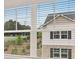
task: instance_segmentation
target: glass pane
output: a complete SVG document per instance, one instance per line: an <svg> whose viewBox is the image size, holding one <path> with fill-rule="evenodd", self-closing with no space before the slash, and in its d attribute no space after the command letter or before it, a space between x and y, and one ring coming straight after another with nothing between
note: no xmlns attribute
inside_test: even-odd
<svg viewBox="0 0 79 59"><path fill-rule="evenodd" d="M61 31L61 34L67 34L67 31Z"/></svg>
<svg viewBox="0 0 79 59"><path fill-rule="evenodd" d="M61 39L67 39L67 35L61 35Z"/></svg>
<svg viewBox="0 0 79 59"><path fill-rule="evenodd" d="M40 28L38 27L44 24L52 19L53 19L54 13L67 12L74 11L75 9L75 0L60 0L62 1L58 0L55 2L51 1L49 2L41 3L37 4L37 28ZM48 16L51 14L53 16Z"/></svg>
<svg viewBox="0 0 79 59"><path fill-rule="evenodd" d="M4 30L16 30L16 9L8 9L4 11L4 17L5 15L4 22Z"/></svg>
<svg viewBox="0 0 79 59"><path fill-rule="evenodd" d="M37 56L40 57L42 56L42 32L37 32Z"/></svg>
<svg viewBox="0 0 79 59"><path fill-rule="evenodd" d="M61 54L62 59L63 58L67 58L67 54Z"/></svg>
<svg viewBox="0 0 79 59"><path fill-rule="evenodd" d="M54 48L54 57L60 57L60 52L59 48Z"/></svg>
<svg viewBox="0 0 79 59"><path fill-rule="evenodd" d="M63 58L67 58L68 51L66 50L68 49L61 49L61 57Z"/></svg>
<svg viewBox="0 0 79 59"><path fill-rule="evenodd" d="M54 31L55 36L57 34L59 34L59 31Z"/></svg>
<svg viewBox="0 0 79 59"><path fill-rule="evenodd" d="M4 47L4 52L5 54L9 54L22 55L30 56L30 32L9 32L11 33L7 33L3 34L5 35L4 40L4 44L5 42Z"/></svg>
<svg viewBox="0 0 79 59"><path fill-rule="evenodd" d="M20 30L27 30L31 29L31 7L21 7L17 8L17 23L18 21L17 25L17 29Z"/></svg>
<svg viewBox="0 0 79 59"><path fill-rule="evenodd" d="M60 35L54 35L54 39L59 39L60 37Z"/></svg>

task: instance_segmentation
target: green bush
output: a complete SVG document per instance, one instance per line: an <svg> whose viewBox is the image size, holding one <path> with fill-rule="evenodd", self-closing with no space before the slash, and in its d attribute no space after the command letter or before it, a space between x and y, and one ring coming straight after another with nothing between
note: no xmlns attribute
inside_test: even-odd
<svg viewBox="0 0 79 59"><path fill-rule="evenodd" d="M22 36L17 36L17 40L16 38L15 43L16 45L20 45L24 42L22 38L20 37Z"/></svg>

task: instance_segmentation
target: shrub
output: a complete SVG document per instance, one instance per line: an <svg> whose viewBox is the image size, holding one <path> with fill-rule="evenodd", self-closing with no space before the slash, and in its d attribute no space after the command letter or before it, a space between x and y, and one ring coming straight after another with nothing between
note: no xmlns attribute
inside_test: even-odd
<svg viewBox="0 0 79 59"><path fill-rule="evenodd" d="M16 37L18 38L15 40L15 44L20 45L23 43L23 40L20 35Z"/></svg>

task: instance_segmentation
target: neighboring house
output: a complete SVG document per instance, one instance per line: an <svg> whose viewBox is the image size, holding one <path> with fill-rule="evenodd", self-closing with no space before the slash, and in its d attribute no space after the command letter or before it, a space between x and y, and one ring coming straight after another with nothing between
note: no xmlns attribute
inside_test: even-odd
<svg viewBox="0 0 79 59"><path fill-rule="evenodd" d="M71 12L57 13L53 14L49 14L46 19L45 22L41 27L42 30L43 28L42 37L42 41L43 47L41 48L43 48L42 52L42 56L45 57L49 58L53 59L51 58L56 59L75 59L75 12L73 11Z"/></svg>

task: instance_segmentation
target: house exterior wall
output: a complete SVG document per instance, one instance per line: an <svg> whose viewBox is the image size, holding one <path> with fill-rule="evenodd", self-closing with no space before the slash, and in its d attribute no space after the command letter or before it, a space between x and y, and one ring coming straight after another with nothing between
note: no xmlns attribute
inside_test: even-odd
<svg viewBox="0 0 79 59"><path fill-rule="evenodd" d="M42 39L43 41L43 45L69 45L67 46L71 45L69 46L74 46L75 42L75 22L74 22L63 17L59 17L53 21L46 26L44 27L42 35L43 35ZM50 31L69 31L67 30L71 30L71 37L73 38L69 39L50 39Z"/></svg>
<svg viewBox="0 0 79 59"><path fill-rule="evenodd" d="M70 59L75 59L75 50L73 46L66 46L54 45L43 45L42 56L42 57L51 59L55 59L54 58L50 58L50 48L62 48L71 49L72 51L72 55L71 53L72 58ZM62 59L61 57L60 59Z"/></svg>
<svg viewBox="0 0 79 59"><path fill-rule="evenodd" d="M42 42L43 46L42 48L43 48L42 52L42 56L45 57L52 59L54 58L50 58L50 48L61 48L72 49L72 59L75 59L75 22L74 22L63 17L58 17L58 18L49 23L48 25L43 28L43 34L42 32L43 37L42 38L43 42L42 40L43 44ZM69 31L67 30L71 30L71 39L50 39L50 31ZM61 58L60 57L60 59L61 59Z"/></svg>

